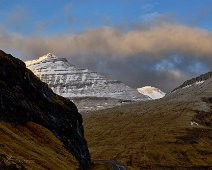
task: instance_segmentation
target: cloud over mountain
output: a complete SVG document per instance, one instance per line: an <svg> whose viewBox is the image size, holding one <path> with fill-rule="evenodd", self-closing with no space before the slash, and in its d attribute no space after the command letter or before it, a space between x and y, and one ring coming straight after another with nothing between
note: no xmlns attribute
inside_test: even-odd
<svg viewBox="0 0 212 170"><path fill-rule="evenodd" d="M162 90L169 91L187 78L201 72L209 70L212 65L212 50L211 46L212 42L212 31L191 27L176 23L161 22L148 27L141 27L126 31L111 27L104 27L82 32L77 34L69 33L40 37L32 35L30 36L26 36L14 33L8 33L4 30L0 30L0 46L4 49L21 52L22 56L20 58L25 59L40 56L48 52L52 52L59 56L70 57L73 63L110 75L115 78L123 81L134 87L144 85L148 85L159 86Z"/></svg>

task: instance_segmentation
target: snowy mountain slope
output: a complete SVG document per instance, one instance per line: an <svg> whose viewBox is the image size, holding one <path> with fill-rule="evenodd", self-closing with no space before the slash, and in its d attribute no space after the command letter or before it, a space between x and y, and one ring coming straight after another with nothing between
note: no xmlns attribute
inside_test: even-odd
<svg viewBox="0 0 212 170"><path fill-rule="evenodd" d="M158 99L164 97L166 93L162 92L160 89L150 86L144 86L146 87L139 88L137 89L139 93L143 94L144 95L148 96L152 99Z"/></svg>
<svg viewBox="0 0 212 170"><path fill-rule="evenodd" d="M195 86L197 87L204 83L205 81L211 78L212 78L212 72L208 72L208 73L203 74L199 76L186 81L181 85L173 90L171 93L173 93L183 89L186 89L191 87L195 87Z"/></svg>
<svg viewBox="0 0 212 170"><path fill-rule="evenodd" d="M191 101L196 100L196 96L202 97L203 100L204 96L208 95L210 99L212 96L212 72L207 72L209 73L204 74L186 81L181 85L173 90L173 91L167 94L164 98L168 99L172 101L177 99L183 101ZM209 109L204 103L204 102L200 103L199 104L198 109L202 109L204 111L208 111Z"/></svg>
<svg viewBox="0 0 212 170"><path fill-rule="evenodd" d="M137 92L138 91L127 86L119 81L115 80L107 79L107 78L87 69L80 69L73 65L68 62L67 59L57 57L53 54L49 53L35 60L25 62L27 67L34 72L34 74L38 76L43 82L47 83L52 90L56 93L64 97L70 98L87 97L105 97L118 99L134 101L139 100L148 100L148 97Z"/></svg>

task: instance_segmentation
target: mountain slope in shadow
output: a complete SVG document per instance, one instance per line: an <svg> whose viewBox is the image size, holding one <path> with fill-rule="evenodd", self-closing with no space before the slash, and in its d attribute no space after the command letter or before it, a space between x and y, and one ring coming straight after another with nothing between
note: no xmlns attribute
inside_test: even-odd
<svg viewBox="0 0 212 170"><path fill-rule="evenodd" d="M42 82L29 70L25 66L24 62L7 54L0 50L0 108L1 138L1 146L5 146L11 148L10 154L17 152L17 148L11 144L19 144L20 148L23 148L23 152L26 145L26 149L31 145L30 141L24 141L27 139L27 135L23 135L27 131L33 135L31 132L37 133L34 138L32 136L32 142L40 138L40 143L45 143L45 140L58 143L59 141L54 138L53 134L63 143L58 146L60 148L62 144L79 162L82 169L87 169L90 165L91 161L89 152L87 147L87 143L84 137L84 131L82 123L82 117L78 112L77 107L69 100L55 94L48 86L48 85ZM6 140L7 136L5 133L9 133L14 134L13 142L9 143L7 142L12 140ZM44 135L38 133L40 131L47 131L51 136L49 139ZM37 150L38 154L44 154L38 146ZM49 145L43 146L45 149ZM2 152L4 147L0 147ZM63 149L62 153L65 152Z"/></svg>

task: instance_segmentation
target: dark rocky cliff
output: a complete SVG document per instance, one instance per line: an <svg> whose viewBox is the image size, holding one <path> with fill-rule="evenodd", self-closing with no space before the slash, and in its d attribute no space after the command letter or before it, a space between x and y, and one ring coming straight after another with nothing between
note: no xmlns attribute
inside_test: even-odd
<svg viewBox="0 0 212 170"><path fill-rule="evenodd" d="M80 164L82 169L87 169L90 165L90 155L87 147L87 143L84 137L84 132L82 122L82 116L78 112L77 108L74 103L69 100L55 94L48 86L48 85L40 81L31 71L27 69L24 63L20 60L0 50L0 121L8 122L14 124L23 124L27 122L27 121L31 121L41 125L50 130L62 141L67 150L71 152L76 158Z"/></svg>

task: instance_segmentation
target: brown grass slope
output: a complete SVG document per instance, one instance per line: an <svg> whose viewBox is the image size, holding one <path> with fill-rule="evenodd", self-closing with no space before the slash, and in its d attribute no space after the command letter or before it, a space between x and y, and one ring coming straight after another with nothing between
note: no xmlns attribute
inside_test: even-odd
<svg viewBox="0 0 212 170"><path fill-rule="evenodd" d="M85 132L89 147L92 159L108 159L117 160L133 167L143 169L211 169L212 167L212 110L212 77L202 84L188 88L184 88L166 96L165 98L158 100L137 103L95 112L83 115L84 121ZM191 125L192 120L199 124L198 126Z"/></svg>
<svg viewBox="0 0 212 170"><path fill-rule="evenodd" d="M63 170L70 169L77 170L78 164L74 158L63 146L62 142L57 138L55 136L52 132L41 126L32 122L29 122L24 125L20 126L19 124L15 126L7 123L0 123L0 135L1 133L0 142L0 151L1 157L3 161L0 165L0 169L4 169L6 167L12 166L12 164L15 164L17 168L22 169L31 169L35 170L50 169L65 169Z"/></svg>
<svg viewBox="0 0 212 170"><path fill-rule="evenodd" d="M39 125L32 122L29 122L23 125L13 125L6 123L1 122L0 125L0 170L16 170L14 169L21 170L47 170L45 169L54 170L75 170L79 169L79 164L75 159L64 147L61 141L57 138L55 136L52 132L45 128ZM103 164L96 164L91 167L92 170L110 170L112 165Z"/></svg>

